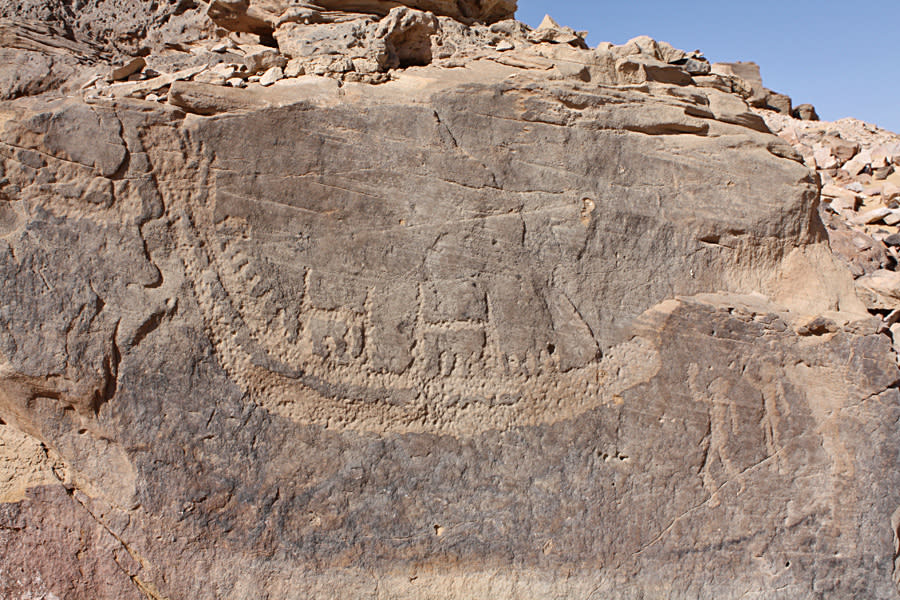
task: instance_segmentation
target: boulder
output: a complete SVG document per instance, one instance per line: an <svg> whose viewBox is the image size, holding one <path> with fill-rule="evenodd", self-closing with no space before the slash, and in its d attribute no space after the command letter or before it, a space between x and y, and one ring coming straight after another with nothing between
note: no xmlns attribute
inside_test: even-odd
<svg viewBox="0 0 900 600"><path fill-rule="evenodd" d="M870 165L863 157L856 157L844 163L840 168L852 177L859 175L868 169Z"/></svg>
<svg viewBox="0 0 900 600"><path fill-rule="evenodd" d="M846 264L854 277L859 277L872 272L892 266L893 260L884 244L861 232L850 228L844 223L837 222L835 217L825 218L829 225L828 232L829 244L834 254Z"/></svg>
<svg viewBox="0 0 900 600"><path fill-rule="evenodd" d="M830 148L823 146L818 146L814 152L814 157L817 167L821 169L828 169L837 168L840 164L839 160L834 155Z"/></svg>
<svg viewBox="0 0 900 600"><path fill-rule="evenodd" d="M856 283L863 291L863 297L870 309L877 310L892 310L900 308L900 272L882 269L865 275L857 279Z"/></svg>
<svg viewBox="0 0 900 600"><path fill-rule="evenodd" d="M788 115L792 115L792 101L789 96L767 90L767 94L765 100L765 107L776 111L782 114Z"/></svg>
<svg viewBox="0 0 900 600"><path fill-rule="evenodd" d="M890 175L894 173L894 168L891 164L883 167L873 169L872 175L875 180L883 180L887 179Z"/></svg>
<svg viewBox="0 0 900 600"><path fill-rule="evenodd" d="M568 44L587 49L587 46L584 37L570 28L561 26L553 19L546 14L539 27L529 34L528 39L535 43L548 42L558 44Z"/></svg>
<svg viewBox="0 0 900 600"><path fill-rule="evenodd" d="M888 202L900 199L900 186L888 182L883 185L881 195L884 202Z"/></svg>
<svg viewBox="0 0 900 600"><path fill-rule="evenodd" d="M829 135L824 138L823 142L830 151L842 164L854 158L860 150L860 144L843 139L838 135Z"/></svg>
<svg viewBox="0 0 900 600"><path fill-rule="evenodd" d="M281 67L274 66L269 69L261 76L259 81L260 85L265 86L272 85L284 78L284 73Z"/></svg>
<svg viewBox="0 0 900 600"><path fill-rule="evenodd" d="M791 113L794 118L802 120L813 121L818 121L819 117L813 105L811 104L800 104L793 108Z"/></svg>
<svg viewBox="0 0 900 600"><path fill-rule="evenodd" d="M626 84L639 84L649 82L655 82L679 85L686 85L692 82L691 76L682 69L675 65L670 65L645 55L638 54L629 56L618 60L615 67L619 82Z"/></svg>
<svg viewBox="0 0 900 600"><path fill-rule="evenodd" d="M867 211L852 220L854 224L861 225L873 224L883 220L888 215L892 214L892 210L886 207L879 207L874 209Z"/></svg>
<svg viewBox="0 0 900 600"><path fill-rule="evenodd" d="M108 81L118 81L126 79L130 76L141 71L146 65L146 60L142 57L137 57L118 67L112 69L107 77Z"/></svg>
<svg viewBox="0 0 900 600"><path fill-rule="evenodd" d="M739 79L748 90L748 94L747 98L751 105L756 106L766 106L766 99L768 95L768 91L764 88L760 71L760 67L756 62L746 62L714 63L711 67L711 72L716 75Z"/></svg>

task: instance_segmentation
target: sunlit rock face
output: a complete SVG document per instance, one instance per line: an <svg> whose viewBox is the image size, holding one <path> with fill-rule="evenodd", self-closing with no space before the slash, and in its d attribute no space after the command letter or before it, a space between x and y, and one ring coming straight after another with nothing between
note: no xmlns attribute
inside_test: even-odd
<svg viewBox="0 0 900 600"><path fill-rule="evenodd" d="M833 258L818 210L819 181L788 142L773 135L730 76L711 74L703 58L645 38L588 49L581 34L547 19L537 31L509 20L514 4L299 4L214 2L209 14L238 33L204 38L199 28L183 51L160 47L137 62L114 59L97 40L80 39L85 55L63 64L83 78L68 84L25 70L0 110L0 538L0 597L64 598L548 598L894 597L900 372L886 325L857 298L851 273ZM58 32L8 25L20 41L9 52L18 65L76 43ZM224 20L225 8L267 24L263 31ZM188 6L167 21L200 17Z"/></svg>

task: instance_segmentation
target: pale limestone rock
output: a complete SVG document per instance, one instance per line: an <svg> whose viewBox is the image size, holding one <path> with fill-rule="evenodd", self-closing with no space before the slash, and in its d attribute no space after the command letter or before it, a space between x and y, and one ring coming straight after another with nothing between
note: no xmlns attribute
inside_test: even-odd
<svg viewBox="0 0 900 600"><path fill-rule="evenodd" d="M287 59L277 49L261 46L240 48L244 53L243 61L246 74L251 75L260 74L276 67L283 68L287 63Z"/></svg>
<svg viewBox="0 0 900 600"><path fill-rule="evenodd" d="M288 78L294 78L305 74L304 60L297 58L289 60L284 70L284 75Z"/></svg>
<svg viewBox="0 0 900 600"><path fill-rule="evenodd" d="M263 74L260 79L259 83L263 86L269 86L284 78L284 74L283 70L279 67L272 67Z"/></svg>
<svg viewBox="0 0 900 600"><path fill-rule="evenodd" d="M128 77L141 71L146 65L146 60L141 57L137 57L116 68L112 69L107 77L108 82L126 80Z"/></svg>
<svg viewBox="0 0 900 600"><path fill-rule="evenodd" d="M860 225L864 225L876 223L882 220L888 215L892 214L892 210L886 207L879 207L863 213L853 219L853 223Z"/></svg>
<svg viewBox="0 0 900 600"><path fill-rule="evenodd" d="M829 148L823 146L819 146L815 149L814 156L818 168L823 169L828 169L837 168L840 164L837 158L834 156Z"/></svg>
<svg viewBox="0 0 900 600"><path fill-rule="evenodd" d="M892 310L900 307L900 273L893 271L882 269L863 276L856 280L856 285L870 294L864 297L869 308L881 310L888 309Z"/></svg>
<svg viewBox="0 0 900 600"><path fill-rule="evenodd" d="M856 176L863 172L868 166L868 162L858 157L853 158L842 165L840 168L852 177Z"/></svg>
<svg viewBox="0 0 900 600"><path fill-rule="evenodd" d="M887 202L900 199L900 186L896 185L892 183L885 183L882 187L881 195L884 201Z"/></svg>

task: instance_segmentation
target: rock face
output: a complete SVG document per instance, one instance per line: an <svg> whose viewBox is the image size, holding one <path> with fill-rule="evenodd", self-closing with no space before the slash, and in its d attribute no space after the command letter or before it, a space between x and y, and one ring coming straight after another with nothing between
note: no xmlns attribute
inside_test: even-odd
<svg viewBox="0 0 900 600"><path fill-rule="evenodd" d="M819 213L819 181L787 140L777 136L703 59L646 38L588 49L581 34L549 20L536 32L519 23L469 24L449 17L490 21L513 10L508 4L442 3L382 10L382 2L340 7L374 16L284 21L279 3L215 2L272 24L278 50L241 35L208 41L206 54L147 56L145 66L123 83L94 82L77 92L59 88L0 104L0 542L0 597L84 598L501 598L596 597L739 598L897 597L899 369L885 321L867 312L850 272L832 256ZM351 75L380 48L393 57L363 78ZM105 74L128 62L112 58L81 67ZM319 75L298 73L319 64L326 41L336 48Z"/></svg>
<svg viewBox="0 0 900 600"><path fill-rule="evenodd" d="M408 0L400 2L389 0L319 0L299 3L289 0L212 0L209 7L209 15L216 24L227 29L265 35L270 34L279 26L290 21L309 24L347 21L361 15L374 15L383 16L396 7L403 6L468 22L478 21L488 23L514 18L517 0Z"/></svg>
<svg viewBox="0 0 900 600"><path fill-rule="evenodd" d="M763 86L759 65L753 62L737 62L735 63L715 63L711 68L712 75L717 76L715 85L729 87L746 99L751 106L775 111L787 115L793 115L800 119L811 120L819 120L814 107L810 104L802 104L793 109L792 100L789 96L775 92Z"/></svg>

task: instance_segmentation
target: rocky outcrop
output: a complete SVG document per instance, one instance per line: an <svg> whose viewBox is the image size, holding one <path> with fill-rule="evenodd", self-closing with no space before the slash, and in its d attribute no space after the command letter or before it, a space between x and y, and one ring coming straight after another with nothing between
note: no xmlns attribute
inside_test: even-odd
<svg viewBox="0 0 900 600"><path fill-rule="evenodd" d="M753 62L736 62L732 63L714 63L711 68L711 75L703 81L701 85L707 85L739 94L753 107L772 110L787 115L807 120L819 120L815 108L810 104L802 104L794 108L792 104L792 99L788 96L771 90L763 86L759 65Z"/></svg>
<svg viewBox="0 0 900 600"><path fill-rule="evenodd" d="M386 16L392 9L403 6L469 23L476 22L490 23L513 18L516 10L516 0L406 0L401 2L382 0L317 0L313 2L293 2L289 0L211 0L208 13L216 24L230 30L270 36L281 25L291 22L313 24L346 22L362 15Z"/></svg>
<svg viewBox="0 0 900 600"><path fill-rule="evenodd" d="M322 22L286 21L267 31L196 40L193 53L147 55L144 66L117 58L91 63L96 79L74 92L59 88L0 104L0 538L9 551L0 561L0 596L91 598L497 597L894 597L900 477L897 462L900 369L882 318L869 313L849 271L832 255L819 213L819 180L788 141L773 134L740 94L711 81L707 60L646 38L586 49L583 35L548 19L537 31L513 21L475 24L405 6Z"/></svg>

